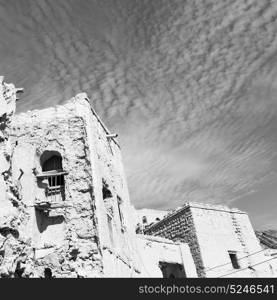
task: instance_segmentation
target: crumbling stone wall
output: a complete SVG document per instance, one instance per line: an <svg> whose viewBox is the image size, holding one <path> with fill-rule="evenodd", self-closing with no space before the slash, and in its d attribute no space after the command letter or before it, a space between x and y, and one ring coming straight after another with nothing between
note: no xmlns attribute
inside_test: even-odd
<svg viewBox="0 0 277 300"><path fill-rule="evenodd" d="M14 239L25 247L18 251L11 252L11 247L6 246L2 267L6 269L10 260L9 271L2 272L0 276L41 277L96 277L109 276L112 270L116 276L127 277L132 272L135 276L139 271L135 259L136 246L135 231L132 221L132 208L130 204L128 190L121 159L121 152L115 137L111 135L91 106L86 94L79 94L65 104L51 108L27 112L16 116L11 134L13 152L11 173L13 181L20 187L20 202L22 215L16 217L15 221L19 223ZM43 163L52 156L59 156L62 160L62 171L64 182L63 194L57 195L53 198L48 195L50 181L43 169ZM110 197L104 199L103 192L104 181L110 192ZM111 219L111 224L108 223L108 215ZM111 233L112 229L113 243L111 239ZM15 275L18 268L19 275Z"/></svg>
<svg viewBox="0 0 277 300"><path fill-rule="evenodd" d="M137 250L135 231L135 212L130 202L126 178L123 167L120 148L114 134L109 131L94 110L91 107L92 111L88 119L88 124L92 123L95 129L90 136L90 141L91 147L95 151L91 151L92 155L94 182L96 205L96 212L99 228L99 237L102 251L103 259L104 276L109 277L125 277L136 276L140 273L139 266L136 254ZM106 187L106 193L102 190Z"/></svg>
<svg viewBox="0 0 277 300"><path fill-rule="evenodd" d="M170 239L174 241L179 241L188 242L194 259L199 277L218 277L222 276L231 277L249 277L270 276L269 265L261 262L267 260L257 239L247 214L236 209L231 209L225 206L217 206L204 204L188 203L178 210L172 213L159 222L151 226L145 230L146 234L162 236ZM240 267L238 270L234 269L231 262L228 251L232 251L236 253Z"/></svg>
<svg viewBox="0 0 277 300"><path fill-rule="evenodd" d="M33 252L29 257L29 266L30 270L28 275L23 271L21 276L42 277L48 276L59 277L88 277L101 276L102 268L101 253L95 215L95 205L94 184L91 167L90 152L91 150L88 143L88 135L85 118L77 112L78 100L74 99L66 105L39 111L34 111L18 115L15 119L12 135L14 150L12 175L19 182L22 188L22 201L25 206L25 217L19 231L19 235L30 241L30 246ZM42 173L41 157L46 153L59 153L62 158L63 169L69 173L65 177L64 199L60 198L58 202L48 210L40 209L39 204L44 203L49 204L48 198L45 194L45 188L37 176Z"/></svg>
<svg viewBox="0 0 277 300"><path fill-rule="evenodd" d="M1 75L0 80L0 277L5 277L18 276L21 272L21 264L24 261L29 250L25 248L29 242L19 237L19 228L24 218L24 206L21 202L20 186L18 186L16 181L13 180L12 173L12 163L13 149L10 138L10 132L15 111L18 88L17 90L13 84L8 84L4 82L4 79Z"/></svg>
<svg viewBox="0 0 277 300"><path fill-rule="evenodd" d="M24 113L15 117L10 135L6 129L10 126L10 118L15 110L5 110L4 116L1 150L7 164L1 164L2 170L5 170L5 194L0 203L1 224L0 229L0 277L136 277L145 275L143 260L149 255L141 247L135 232L137 217L134 207L130 203L128 189L123 167L120 148L115 135L110 133L91 106L86 94L79 94L64 104L56 107ZM4 104L14 104L16 99L14 86L4 86L3 95ZM174 250L179 262L181 258L179 246L172 244L170 248ZM157 256L154 261L147 263L157 269L158 252L154 250L151 256ZM189 258L188 249L182 248L181 253ZM165 254L164 249L160 244L160 251ZM189 266L189 271L193 273L193 267ZM6 155L8 149L12 150Z"/></svg>
<svg viewBox="0 0 277 300"><path fill-rule="evenodd" d="M10 84L4 83L4 79L1 75L0 80L0 199L2 203L7 197L12 197L12 195L8 195L12 187L10 170L11 164L12 149L11 147L9 135L10 135L10 129L14 113L15 113L16 93L16 89L14 85Z"/></svg>

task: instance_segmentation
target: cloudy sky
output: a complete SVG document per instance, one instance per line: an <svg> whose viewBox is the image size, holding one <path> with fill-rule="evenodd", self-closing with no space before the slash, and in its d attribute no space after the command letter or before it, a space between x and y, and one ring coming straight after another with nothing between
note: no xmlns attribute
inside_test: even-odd
<svg viewBox="0 0 277 300"><path fill-rule="evenodd" d="M18 112L59 104L83 90L89 94L96 110L108 126L119 133L132 202L139 208L146 207L162 209L174 208L187 201L193 201L228 204L248 211L256 228L277 228L277 12L277 1L261 0L57 0L0 0L0 72L7 80L25 88L25 93L18 104Z"/></svg>

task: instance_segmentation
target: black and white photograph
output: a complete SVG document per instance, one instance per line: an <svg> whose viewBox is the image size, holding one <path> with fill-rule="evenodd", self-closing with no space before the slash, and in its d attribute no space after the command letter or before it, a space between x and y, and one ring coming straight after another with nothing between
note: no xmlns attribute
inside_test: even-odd
<svg viewBox="0 0 277 300"><path fill-rule="evenodd" d="M255 284L250 293L275 293L271 278L277 278L277 0L0 0L0 287L2 279L70 279L160 278L162 282L184 284L190 280L215 278L228 280L243 278L255 282L256 278L265 279L260 290ZM148 293L141 287L138 293ZM233 293L240 289L235 285Z"/></svg>

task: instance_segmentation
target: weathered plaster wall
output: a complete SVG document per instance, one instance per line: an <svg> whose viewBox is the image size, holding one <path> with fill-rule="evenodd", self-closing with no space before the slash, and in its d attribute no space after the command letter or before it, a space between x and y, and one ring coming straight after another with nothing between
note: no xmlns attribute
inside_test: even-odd
<svg viewBox="0 0 277 300"><path fill-rule="evenodd" d="M259 277L270 276L269 267L267 263L255 266L255 265L267 260L265 254L262 249L256 236L247 214L236 209L229 209L228 207L220 206L196 205L192 204L191 208L198 241L200 248L203 263L207 277ZM241 269L236 270L232 266L228 251L236 251L239 264ZM253 266L251 270L250 266Z"/></svg>
<svg viewBox="0 0 277 300"><path fill-rule="evenodd" d="M270 267L270 271L271 277L277 277L277 250L275 249L268 249L264 251L267 259L268 260L270 261L268 263Z"/></svg>
<svg viewBox="0 0 277 300"><path fill-rule="evenodd" d="M171 241L164 238L150 236L144 235L137 235L138 251L140 261L141 269L141 277L163 277L163 275L160 267L160 263L178 264L183 266L183 269L185 273L185 277L197 277L197 273L188 244L178 243L176 244Z"/></svg>
<svg viewBox="0 0 277 300"><path fill-rule="evenodd" d="M1 75L0 80L0 277L10 276L11 273L15 271L16 267L19 266L19 262L15 262L14 257L15 252L21 253L25 247L25 241L19 239L19 233L18 229L24 217L24 210L21 202L20 187L12 177L12 162L13 150L10 139L10 131L16 106L17 95L16 94L18 91L13 84L8 84L3 82L4 79ZM24 259L24 255L20 256Z"/></svg>
<svg viewBox="0 0 277 300"><path fill-rule="evenodd" d="M247 214L235 209L231 209L221 206L212 206L193 203L187 204L182 208L165 217L163 220L146 229L146 234L156 235L165 237L175 241L187 242L189 244L199 277L216 277L223 276L238 270L233 269L228 252L229 251L236 251L241 269L238 273L234 273L229 277L246 277L269 276L268 264L263 264L255 266L253 270L249 269L248 267L259 263L267 259L266 258L260 246L250 222ZM247 269L242 271L245 267Z"/></svg>
<svg viewBox="0 0 277 300"><path fill-rule="evenodd" d="M110 277L123 277L136 276L139 272L135 255L136 251L136 240L135 236L134 211L130 203L128 189L123 167L120 148L115 138L109 138L110 133L94 110L89 105L88 101L81 101L78 107L79 113L84 115L86 122L87 129L90 133L88 136L88 143L89 143L92 167L92 173L94 184L94 189L96 213L99 235L99 240L103 257L103 276ZM108 197L103 197L103 185L109 192ZM118 201L121 203L120 206L122 220L121 222ZM107 219L110 218L110 227Z"/></svg>
<svg viewBox="0 0 277 300"><path fill-rule="evenodd" d="M20 237L31 240L31 247L34 251L30 276L44 276L45 268L50 268L54 277L86 277L101 276L102 268L95 215L95 206L91 165L89 154L88 134L85 119L77 111L78 101L74 99L65 105L38 111L33 111L16 116L12 134L14 149L12 175L21 184L22 200L25 206L26 217L19 230ZM39 184L36 175L42 171L40 159L45 151L59 152L63 159L63 169L69 173L65 178L65 198L59 208L51 210L49 214L40 211L35 208L35 202L47 201L44 191L44 187Z"/></svg>

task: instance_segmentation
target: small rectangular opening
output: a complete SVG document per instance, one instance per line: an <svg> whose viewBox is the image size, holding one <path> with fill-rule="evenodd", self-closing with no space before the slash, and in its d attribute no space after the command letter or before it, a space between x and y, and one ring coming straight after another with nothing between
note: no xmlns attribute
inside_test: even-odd
<svg viewBox="0 0 277 300"><path fill-rule="evenodd" d="M102 192L103 200L107 199L108 198L112 198L113 196L108 184L107 183L103 178L102 180Z"/></svg>
<svg viewBox="0 0 277 300"><path fill-rule="evenodd" d="M240 266L238 262L237 253L234 251L228 251L231 262L234 269L240 269Z"/></svg>
<svg viewBox="0 0 277 300"><path fill-rule="evenodd" d="M162 272L163 278L173 278L171 279L178 278L186 278L186 274L183 265L177 263L159 262L159 266Z"/></svg>

